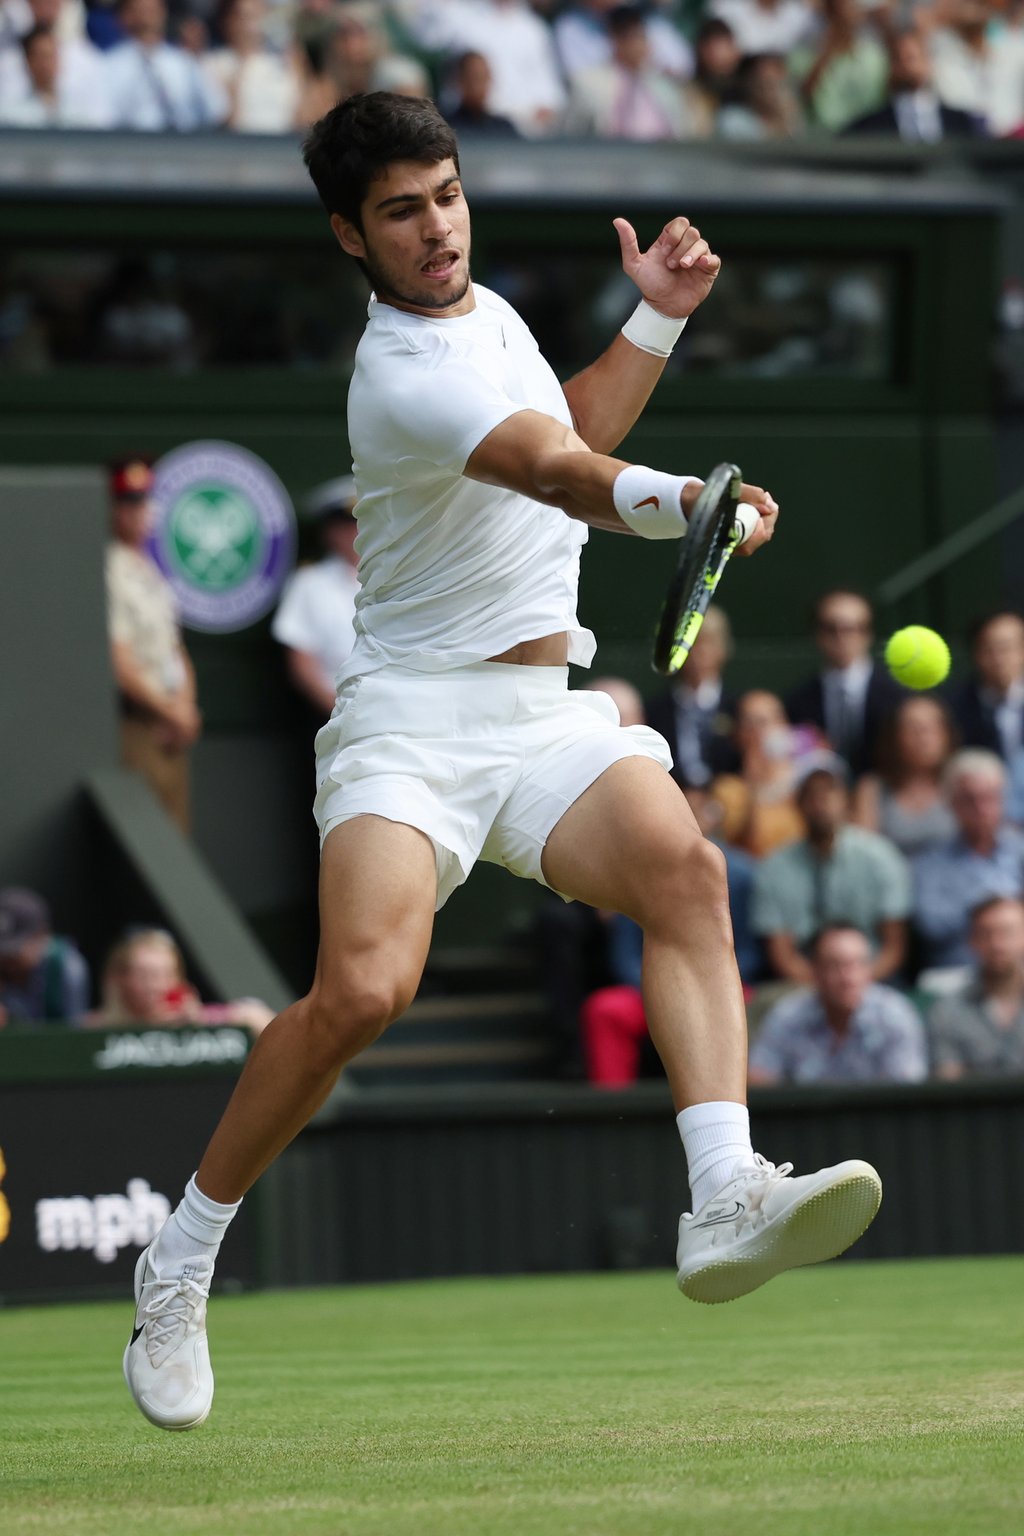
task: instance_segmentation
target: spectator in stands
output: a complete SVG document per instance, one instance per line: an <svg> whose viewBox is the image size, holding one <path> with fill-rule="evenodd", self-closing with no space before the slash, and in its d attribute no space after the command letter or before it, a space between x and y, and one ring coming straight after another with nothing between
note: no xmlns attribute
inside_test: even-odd
<svg viewBox="0 0 1024 1536"><path fill-rule="evenodd" d="M612 700L618 712L620 726L627 727L646 724L645 710L642 698L638 690L625 679L613 676L600 676L587 681L583 686L586 691L604 693Z"/></svg>
<svg viewBox="0 0 1024 1536"><path fill-rule="evenodd" d="M721 108L717 122L717 136L729 140L756 140L790 138L804 131L804 119L800 101L792 85L786 60L781 54L763 53L744 57L736 76L737 99Z"/></svg>
<svg viewBox="0 0 1024 1536"><path fill-rule="evenodd" d="M1024 893L1024 832L1007 824L1004 818L1005 767L996 754L975 748L962 750L950 760L944 778L945 792L958 828L951 840L918 856L914 862L914 924L925 945L925 962L928 967L949 968L969 964L971 957L969 934L971 910L991 896L1021 897Z"/></svg>
<svg viewBox="0 0 1024 1536"><path fill-rule="evenodd" d="M956 823L943 792L942 775L956 744L955 728L949 708L937 694L923 694L904 697L882 729L879 747L880 773L864 776L855 788L851 821L886 837L908 858L947 841L956 833Z"/></svg>
<svg viewBox="0 0 1024 1536"><path fill-rule="evenodd" d="M358 528L354 514L356 495L354 478L347 476L320 485L307 500L307 511L320 522L321 539L327 553L319 562L298 568L289 579L272 623L273 637L286 648L289 675L296 689L309 701L321 722L329 717L335 705L335 677L350 654L355 638L353 624L359 587L355 544Z"/></svg>
<svg viewBox="0 0 1024 1536"><path fill-rule="evenodd" d="M446 114L449 124L460 135L465 133L492 138L517 138L519 132L511 121L490 111L489 105L493 82L490 66L483 54L470 50L461 55L456 62L453 74L453 85L455 104Z"/></svg>
<svg viewBox="0 0 1024 1536"><path fill-rule="evenodd" d="M557 15L553 28L555 43L562 68L571 85L579 73L611 63L613 44L608 24L610 15L620 4L622 0L576 0ZM693 72L694 60L689 44L669 18L653 7L638 7L649 46L652 67L660 73L682 80L689 78Z"/></svg>
<svg viewBox="0 0 1024 1536"><path fill-rule="evenodd" d="M973 1075L1024 1075L1024 902L995 895L977 906L970 915L970 945L975 958L974 974L959 994L934 1002L929 1012L928 1021L934 1075L947 1080Z"/></svg>
<svg viewBox="0 0 1024 1536"><path fill-rule="evenodd" d="M800 80L805 104L816 124L832 132L842 131L850 122L884 106L888 73L888 54L883 40L888 22L888 9L881 5L867 10L858 0L823 0L825 25L819 41L810 47L801 47L791 56L794 72Z"/></svg>
<svg viewBox="0 0 1024 1536"><path fill-rule="evenodd" d="M708 785L716 774L737 771L740 760L732 739L735 722L735 697L724 688L723 673L733 648L729 620L723 609L711 605L685 665L668 690L648 702L646 709L648 723L668 740L673 759L673 775L683 788Z"/></svg>
<svg viewBox="0 0 1024 1536"><path fill-rule="evenodd" d="M613 982L596 990L585 1000L579 1014L588 1082L607 1089L628 1086L640 1076L644 1055L654 1055L647 1043L647 1027L640 986L643 937L639 926L624 916L613 915L608 922L608 963ZM763 969L763 951L749 923L754 864L750 856L720 840L718 807L705 789L690 789L686 796L702 833L722 849L726 863L728 892L737 962L747 989L759 980Z"/></svg>
<svg viewBox="0 0 1024 1536"><path fill-rule="evenodd" d="M48 905L36 892L20 887L0 888L0 1026L13 1025L23 1026L49 1022L66 1024L78 1018L89 1005L90 979L87 963L70 939L54 935Z"/></svg>
<svg viewBox="0 0 1024 1536"><path fill-rule="evenodd" d="M984 122L992 135L1006 135L1024 123L1024 35L1016 28L1004 30L998 37L989 34L989 27L998 10L992 0L946 0L941 12L943 23L930 36L937 92L946 103Z"/></svg>
<svg viewBox="0 0 1024 1536"><path fill-rule="evenodd" d="M223 0L218 17L219 30L224 46L213 50L203 59L203 66L227 101L226 127L241 132L277 133L289 131L296 125L300 85L299 76L291 55L283 57L270 49L266 42L267 0Z"/></svg>
<svg viewBox="0 0 1024 1536"><path fill-rule="evenodd" d="M114 676L121 698L121 747L123 763L139 772L184 832L189 829L189 752L200 734L201 720L196 701L195 675L180 634L173 591L145 549L153 515L151 468L136 458L116 464L111 472L112 539L107 548L106 573L109 629Z"/></svg>
<svg viewBox="0 0 1024 1536"><path fill-rule="evenodd" d="M708 8L710 16L728 24L740 55L754 56L764 54L786 56L802 45L812 42L818 26L817 10L805 0L712 0Z"/></svg>
<svg viewBox="0 0 1024 1536"><path fill-rule="evenodd" d="M128 40L111 49L107 57L108 85L115 127L137 130L179 132L213 128L223 124L229 107L220 87L201 67L191 54L167 41L167 11L165 0L118 0L117 15Z"/></svg>
<svg viewBox="0 0 1024 1536"><path fill-rule="evenodd" d="M709 18L702 23L695 40L695 71L693 80L686 87L687 102L698 124L701 136L713 135L721 108L735 100L738 94L737 77L742 55L729 25L721 19Z"/></svg>
<svg viewBox="0 0 1024 1536"><path fill-rule="evenodd" d="M845 764L833 753L809 754L801 766L796 799L807 829L805 837L775 852L758 865L754 878L752 925L765 942L769 966L776 977L805 984L813 982L813 970L804 950L815 933L836 922L851 924L865 934L874 945L873 980L884 980L899 971L905 958L910 907L910 874L905 860L885 838L848 823L849 796Z"/></svg>
<svg viewBox="0 0 1024 1536"><path fill-rule="evenodd" d="M870 604L861 594L847 589L833 589L820 596L814 610L814 638L824 664L820 672L790 692L785 702L792 723L812 725L823 731L834 749L846 760L855 776L874 766L880 729L904 693L892 679L883 665L872 661L873 616Z"/></svg>
<svg viewBox="0 0 1024 1536"><path fill-rule="evenodd" d="M798 738L791 728L780 698L764 690L751 690L740 697L736 709L735 742L741 759L738 773L716 775L710 791L721 812L720 834L725 840L759 858L803 836L804 823L795 798Z"/></svg>
<svg viewBox="0 0 1024 1536"><path fill-rule="evenodd" d="M620 5L609 13L607 24L612 47L611 61L579 72L573 79L566 126L573 133L641 142L678 139L696 134L697 120L688 112L683 95L677 84L654 68L643 14L632 6Z"/></svg>
<svg viewBox="0 0 1024 1536"><path fill-rule="evenodd" d="M35 26L20 39L27 78L26 89L12 99L0 93L0 126L29 128L50 127L81 128L101 128L110 126L103 95L75 93L61 68L60 47L53 29L47 26Z"/></svg>
<svg viewBox="0 0 1024 1536"><path fill-rule="evenodd" d="M812 940L809 953L812 986L780 999L766 1015L750 1050L748 1079L751 1085L834 1083L918 1082L927 1076L928 1064L924 1029L917 1010L895 989L872 982L872 949L863 932L842 922L825 926Z"/></svg>
<svg viewBox="0 0 1024 1536"><path fill-rule="evenodd" d="M331 13L307 34L305 54L309 67L303 87L299 117L303 124L315 121L338 102L352 95L383 89L395 89L401 81L389 69L404 57L392 54L379 8L365 0L352 0ZM409 60L415 70L422 85L422 72L417 62Z"/></svg>
<svg viewBox="0 0 1024 1536"><path fill-rule="evenodd" d="M183 956L171 934L161 929L141 928L128 931L112 950L104 966L101 1008L79 1020L86 1027L100 1028L130 1024L146 1026L214 1025L235 1024L261 1031L274 1015L271 1009L257 999L247 998L220 1005L203 1003L195 989L188 983Z"/></svg>
<svg viewBox="0 0 1024 1536"><path fill-rule="evenodd" d="M61 0L25 0L19 13L12 6L5 12L8 22L6 33L0 24L0 122L14 126L46 125L89 128L108 128L112 121L103 55L87 40L74 34L67 24L68 10ZM44 32L49 34L49 42L43 42Z"/></svg>
<svg viewBox="0 0 1024 1536"><path fill-rule="evenodd" d="M566 98L550 29L525 0L395 0L395 9L419 47L426 52L455 56L471 50L484 54L494 75L490 110L513 121L522 134L538 137L556 130L560 124Z"/></svg>
<svg viewBox="0 0 1024 1536"><path fill-rule="evenodd" d="M933 66L927 42L916 29L906 29L889 40L890 53L888 99L884 106L849 123L843 131L852 135L895 135L905 142L932 143L946 139L976 137L981 131L980 120L967 112L946 104L936 92Z"/></svg>
<svg viewBox="0 0 1024 1536"><path fill-rule="evenodd" d="M970 635L974 675L952 692L951 701L964 745L981 747L996 752L1008 763L1024 749L1024 619L1013 611L1001 611L986 617L974 626Z"/></svg>

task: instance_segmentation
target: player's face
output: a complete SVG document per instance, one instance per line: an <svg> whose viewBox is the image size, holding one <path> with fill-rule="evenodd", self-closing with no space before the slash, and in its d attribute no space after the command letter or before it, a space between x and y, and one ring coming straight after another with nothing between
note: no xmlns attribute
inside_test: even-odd
<svg viewBox="0 0 1024 1536"><path fill-rule="evenodd" d="M429 316L454 316L471 312L475 305L469 282L470 230L469 212L453 160L436 164L402 161L393 163L371 186L361 209L362 231L335 214L331 222L342 249L364 261L378 298L404 311Z"/></svg>

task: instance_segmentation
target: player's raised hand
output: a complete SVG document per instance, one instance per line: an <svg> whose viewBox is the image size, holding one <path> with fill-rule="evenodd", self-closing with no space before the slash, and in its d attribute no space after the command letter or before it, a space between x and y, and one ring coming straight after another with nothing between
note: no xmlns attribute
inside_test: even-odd
<svg viewBox="0 0 1024 1536"><path fill-rule="evenodd" d="M612 221L620 241L623 270L637 286L643 297L654 309L679 320L689 316L708 294L721 267L721 259L712 252L698 230L683 216L670 221L647 251L640 251L636 233L628 221L620 217Z"/></svg>

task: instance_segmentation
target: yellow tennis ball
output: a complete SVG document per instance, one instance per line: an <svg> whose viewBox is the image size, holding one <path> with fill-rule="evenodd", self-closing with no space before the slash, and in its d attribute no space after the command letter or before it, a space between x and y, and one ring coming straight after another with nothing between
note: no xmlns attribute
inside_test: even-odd
<svg viewBox="0 0 1024 1536"><path fill-rule="evenodd" d="M906 687L917 690L923 690L938 686L947 676L950 669L950 651L944 639L932 629L915 625L901 629L892 635L885 648L885 661L894 679Z"/></svg>

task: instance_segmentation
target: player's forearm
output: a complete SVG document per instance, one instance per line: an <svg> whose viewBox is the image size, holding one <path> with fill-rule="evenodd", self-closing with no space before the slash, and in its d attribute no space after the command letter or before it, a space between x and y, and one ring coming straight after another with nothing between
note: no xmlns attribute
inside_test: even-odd
<svg viewBox="0 0 1024 1536"><path fill-rule="evenodd" d="M595 452L609 454L622 442L641 415L669 359L643 351L619 333L603 354L592 364L565 384L564 392L572 413L578 435Z"/></svg>

